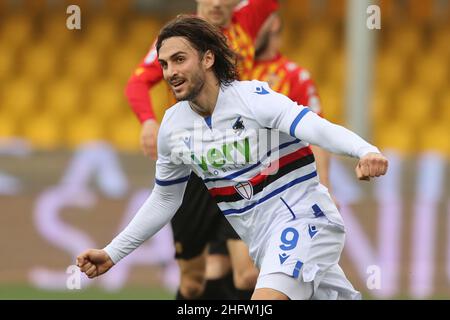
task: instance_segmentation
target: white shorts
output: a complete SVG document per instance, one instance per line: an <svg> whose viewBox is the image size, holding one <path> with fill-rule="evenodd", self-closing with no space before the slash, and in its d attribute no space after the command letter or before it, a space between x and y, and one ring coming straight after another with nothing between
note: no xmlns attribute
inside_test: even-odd
<svg viewBox="0 0 450 320"><path fill-rule="evenodd" d="M279 224L268 242L262 262L256 288L271 288L285 294L291 299L359 299L360 295L347 279L338 264L345 240L345 232L343 226L331 222L323 216L318 218L289 220Z"/></svg>
<svg viewBox="0 0 450 320"><path fill-rule="evenodd" d="M353 288L353 287L346 277L339 265L335 265L329 269L316 288L313 282L305 282L283 273L272 273L259 277L256 285L256 289L261 288L268 288L276 290L283 293L291 300L305 300L309 299L316 300L361 300L361 294Z"/></svg>
<svg viewBox="0 0 450 320"><path fill-rule="evenodd" d="M276 290L286 295L289 299L294 300L304 300L311 299L313 295L314 291L313 284L312 282L306 283L287 275L283 273L272 273L258 277L257 283L255 289L268 288Z"/></svg>

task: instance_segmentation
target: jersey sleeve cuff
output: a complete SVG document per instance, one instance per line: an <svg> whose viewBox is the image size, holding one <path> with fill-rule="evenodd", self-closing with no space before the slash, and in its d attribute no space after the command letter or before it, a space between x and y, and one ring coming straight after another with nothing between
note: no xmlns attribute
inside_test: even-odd
<svg viewBox="0 0 450 320"><path fill-rule="evenodd" d="M379 149L377 147L373 146L365 146L358 149L358 153L357 153L359 158L361 158L368 154L369 153L381 153Z"/></svg>
<svg viewBox="0 0 450 320"><path fill-rule="evenodd" d="M115 253L116 249L115 251L113 247L112 249L111 243L104 248L103 249L108 255L110 257L114 264L117 264L121 259L119 255Z"/></svg>

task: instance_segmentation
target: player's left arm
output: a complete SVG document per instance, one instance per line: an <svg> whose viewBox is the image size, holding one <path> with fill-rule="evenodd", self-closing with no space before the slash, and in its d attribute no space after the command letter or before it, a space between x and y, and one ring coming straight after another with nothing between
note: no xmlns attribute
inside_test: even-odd
<svg viewBox="0 0 450 320"><path fill-rule="evenodd" d="M289 97L300 105L308 106L315 113L323 117L320 98L318 94L316 85L311 77L310 72L297 66L290 75L290 90ZM320 181L323 185L327 187L331 194L331 186L329 178L330 156L329 152L315 145L310 145L315 158Z"/></svg>
<svg viewBox="0 0 450 320"><path fill-rule="evenodd" d="M279 5L277 0L244 0L235 8L234 16L239 23L245 28L253 40L255 40L260 29L263 24L269 16L271 14L277 10Z"/></svg>
<svg viewBox="0 0 450 320"><path fill-rule="evenodd" d="M284 95L275 92L268 87L267 83L253 81L254 86L262 85L268 94L263 95L257 94L253 94L250 105L256 120L263 126L279 130L292 136L318 146L333 153L346 155L360 159L356 168L356 173L359 180L368 180L372 177L378 177L387 173L388 162L378 149L351 131L341 126L332 123L320 117L316 114L306 107L300 106Z"/></svg>
<svg viewBox="0 0 450 320"><path fill-rule="evenodd" d="M343 154L360 159L355 169L358 179L363 180L369 180L373 177L378 177L387 173L388 161L375 146L372 145L353 132L341 126L332 123L320 117L306 108L299 111L297 107L292 106L292 113L298 113L289 126L289 132L298 138L337 154Z"/></svg>

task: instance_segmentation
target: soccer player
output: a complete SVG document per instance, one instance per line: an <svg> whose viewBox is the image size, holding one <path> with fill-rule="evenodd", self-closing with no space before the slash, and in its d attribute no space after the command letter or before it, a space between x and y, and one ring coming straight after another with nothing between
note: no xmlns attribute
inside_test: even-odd
<svg viewBox="0 0 450 320"><path fill-rule="evenodd" d="M165 79L169 84L178 102L166 112L158 136L158 157L154 190L128 226L103 249L89 249L77 256L77 266L91 278L101 275L169 222L181 203L187 180L192 170L201 178L232 226L249 247L250 255L260 271L253 299L305 299L316 298L339 299L356 299L361 296L348 281L338 263L344 243L345 231L342 219L328 192L318 180L314 158L308 144L315 144L331 152L345 154L359 159L355 172L359 179L366 180L386 174L388 162L378 149L347 129L331 123L281 94L275 92L263 81L238 81L233 52L228 47L224 36L204 20L191 16L178 18L166 25L160 32L156 46Z"/></svg>
<svg viewBox="0 0 450 320"><path fill-rule="evenodd" d="M282 22L277 13L272 13L261 28L255 43L256 51L254 67L252 71L251 78L267 82L272 89L287 96L298 104L307 106L316 113L322 116L322 111L319 96L314 82L311 77L309 71L299 66L280 53L281 42ZM330 190L331 189L328 172L330 158L329 153L317 146L310 146L315 156L320 182Z"/></svg>
<svg viewBox="0 0 450 320"><path fill-rule="evenodd" d="M229 252L237 298L242 299L249 299L254 288L258 272L248 255L248 249L223 216L201 180L193 173L187 185L182 205L172 221L172 226L176 251L176 256L181 272L180 288L176 299L232 298L225 292L229 292L227 272L230 261L219 254ZM260 28L269 15L277 9L277 0L253 0L245 1L238 5L239 0L197 0L197 15L203 18L219 28L227 38L228 43L237 54L240 79L249 79L254 61L254 42ZM126 93L130 105L142 124L141 135L141 144L144 154L156 159L156 142L159 125L156 120L148 92L154 85L163 79L163 73L157 58L156 49L154 45L127 83ZM208 276L215 279L205 282L205 246L210 243L210 252L215 254L208 256L206 270L212 270ZM222 243L226 241L227 245L224 250Z"/></svg>

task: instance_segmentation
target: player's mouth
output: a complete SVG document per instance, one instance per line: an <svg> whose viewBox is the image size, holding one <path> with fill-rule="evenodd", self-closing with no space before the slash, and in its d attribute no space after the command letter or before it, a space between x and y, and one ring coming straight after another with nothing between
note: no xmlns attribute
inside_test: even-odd
<svg viewBox="0 0 450 320"><path fill-rule="evenodd" d="M171 81L171 84L172 88L176 89L180 89L182 85L187 81L183 80L174 80L176 81Z"/></svg>

